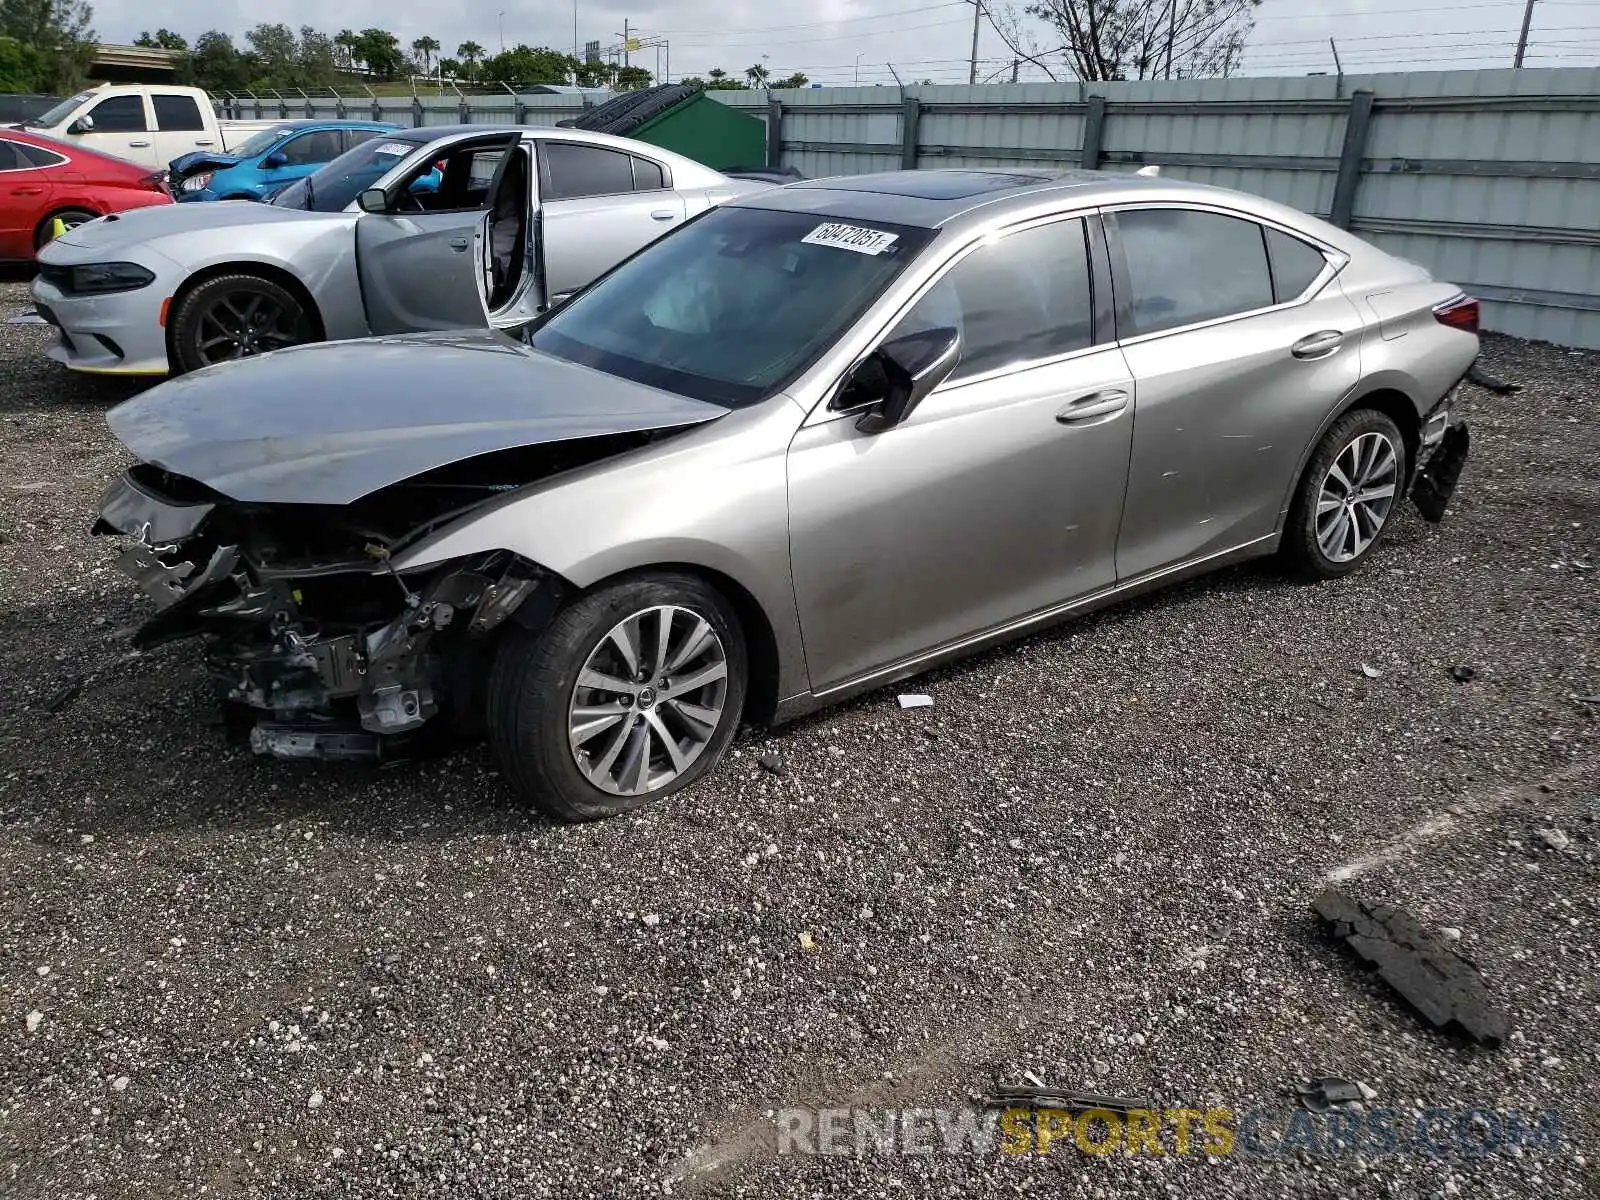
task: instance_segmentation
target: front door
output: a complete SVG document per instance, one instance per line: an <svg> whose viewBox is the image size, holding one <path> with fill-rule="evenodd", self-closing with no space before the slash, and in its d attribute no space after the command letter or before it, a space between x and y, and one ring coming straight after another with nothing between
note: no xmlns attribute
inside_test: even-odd
<svg viewBox="0 0 1600 1200"><path fill-rule="evenodd" d="M1138 387L1138 412L1132 448L1127 507L1117 553L1118 576L1128 580L1168 566L1228 551L1274 534L1302 453L1322 421L1359 379L1360 313L1331 278L1332 264L1319 249L1301 239L1245 218L1201 209L1151 207L1121 211L1108 221L1115 256L1119 242L1132 329L1124 330L1124 352Z"/></svg>
<svg viewBox="0 0 1600 1200"><path fill-rule="evenodd" d="M154 167L166 165L157 154L145 97L138 93L125 93L105 97L86 112L94 127L86 133L70 135L72 139L95 151Z"/></svg>
<svg viewBox="0 0 1600 1200"><path fill-rule="evenodd" d="M1113 584L1114 552L1124 493L1133 417L1133 382L1109 329L1095 330L1084 221L1073 217L1012 232L965 254L928 290L888 338L925 328L955 327L961 334L961 361L949 379L924 400L904 424L875 435L860 432L849 412L809 424L796 436L789 453L791 545L794 582L812 688L820 693Z"/></svg>
<svg viewBox="0 0 1600 1200"><path fill-rule="evenodd" d="M390 188L390 212L364 214L356 224L357 261L369 328L375 334L485 326L487 320L478 260L473 251L497 182L512 180L511 171L501 171L503 157L519 142L514 134L457 143L435 161L421 164ZM527 151L519 148L513 153L526 159Z"/></svg>
<svg viewBox="0 0 1600 1200"><path fill-rule="evenodd" d="M268 194L314 172L321 166L338 157L344 151L340 130L313 130L293 137L259 160L258 168L261 176L261 194Z"/></svg>
<svg viewBox="0 0 1600 1200"><path fill-rule="evenodd" d="M540 142L540 192L542 201L543 251L549 294L552 301L583 287L622 260L684 222L687 207L681 194L669 188L663 168L652 160L612 148L566 140L547 139Z"/></svg>

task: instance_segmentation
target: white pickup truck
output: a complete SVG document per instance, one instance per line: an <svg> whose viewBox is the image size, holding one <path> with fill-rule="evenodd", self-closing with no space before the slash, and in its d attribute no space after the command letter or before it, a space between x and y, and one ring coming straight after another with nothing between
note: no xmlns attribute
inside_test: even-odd
<svg viewBox="0 0 1600 1200"><path fill-rule="evenodd" d="M230 136L235 142L276 121L218 122L211 99L202 89L170 85L102 84L60 102L48 111L24 124L25 128L155 168L164 168L175 157L197 150L217 152L227 150Z"/></svg>

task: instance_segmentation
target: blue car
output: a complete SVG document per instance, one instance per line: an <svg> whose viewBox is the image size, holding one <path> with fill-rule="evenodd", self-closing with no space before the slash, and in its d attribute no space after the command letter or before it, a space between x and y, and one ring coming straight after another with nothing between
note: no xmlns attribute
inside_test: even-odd
<svg viewBox="0 0 1600 1200"><path fill-rule="evenodd" d="M224 153L197 151L178 157L169 164L169 187L179 202L231 199L262 200L311 173L358 144L399 127L393 124L355 120L288 120L260 130L232 150Z"/></svg>

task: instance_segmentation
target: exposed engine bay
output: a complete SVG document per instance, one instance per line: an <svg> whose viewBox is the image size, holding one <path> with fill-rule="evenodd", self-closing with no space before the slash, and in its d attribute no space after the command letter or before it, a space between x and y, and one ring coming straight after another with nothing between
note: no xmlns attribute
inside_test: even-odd
<svg viewBox="0 0 1600 1200"><path fill-rule="evenodd" d="M480 726L478 691L486 678L494 632L513 617L537 629L560 606L568 588L560 578L505 550L404 575L392 568L392 557L427 534L509 490L645 444L662 433L641 432L603 436L497 452L436 469L343 506L238 503L193 480L144 462L109 485L94 532L133 538L116 562L155 602L158 612L134 634L140 649L197 636L203 644L205 666L232 725L247 730L252 749L274 757L367 760L410 754L423 733L471 736Z"/></svg>

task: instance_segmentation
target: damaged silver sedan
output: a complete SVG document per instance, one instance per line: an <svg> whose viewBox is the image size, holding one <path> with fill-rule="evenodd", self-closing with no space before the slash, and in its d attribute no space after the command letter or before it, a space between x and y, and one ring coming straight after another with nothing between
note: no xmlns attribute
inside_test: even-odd
<svg viewBox="0 0 1600 1200"><path fill-rule="evenodd" d="M1408 493L1431 520L1442 517L1468 449L1450 403L1477 350L1477 303L1346 233L1265 200L1193 185L1089 173L935 171L817 181L740 199L659 240L515 338L491 331L312 345L191 374L113 409L110 426L141 461L108 489L97 530L129 538L120 563L156 602L141 645L198 637L219 695L256 751L287 758L375 759L484 735L516 792L561 819L606 817L693 782L720 759L742 718L778 721L1154 586L1273 551L1305 576L1336 579L1370 557Z"/></svg>

